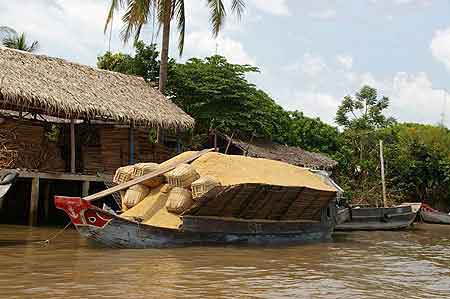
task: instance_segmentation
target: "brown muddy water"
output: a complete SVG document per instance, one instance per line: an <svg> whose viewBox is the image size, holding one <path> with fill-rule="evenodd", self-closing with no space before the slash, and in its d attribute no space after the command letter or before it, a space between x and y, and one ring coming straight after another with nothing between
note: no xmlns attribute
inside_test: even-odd
<svg viewBox="0 0 450 299"><path fill-rule="evenodd" d="M47 238L58 229L31 228L16 226L0 226L0 298L153 298L365 298L450 298L450 226L434 226L422 224L411 230L400 232L362 232L337 234L332 242L299 246L267 247L192 247L171 249L117 250L89 246L74 230L68 230L47 247L29 241Z"/></svg>

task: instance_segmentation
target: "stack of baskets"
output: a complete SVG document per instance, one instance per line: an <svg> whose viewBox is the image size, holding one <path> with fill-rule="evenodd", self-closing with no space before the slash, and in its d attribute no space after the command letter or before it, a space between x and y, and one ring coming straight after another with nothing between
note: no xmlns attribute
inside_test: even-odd
<svg viewBox="0 0 450 299"><path fill-rule="evenodd" d="M168 185L172 187L171 191L169 193L168 198L166 204L166 209L170 212L174 213L179 214L183 213L191 207L193 203L192 196L190 189L192 183L200 178L200 176L197 172L191 165L187 164L181 164L165 175L167 179Z"/></svg>
<svg viewBox="0 0 450 299"><path fill-rule="evenodd" d="M172 186L175 187L179 187L189 189L192 183L198 179L200 178L200 176L197 172L191 165L187 164L181 164L178 166L173 170L169 172L165 175L167 179L167 183Z"/></svg>
<svg viewBox="0 0 450 299"><path fill-rule="evenodd" d="M159 164L155 163L138 163L133 166L133 176L134 178L139 177L158 170L159 168ZM144 185L150 188L154 188L164 183L164 176L161 175L150 179L143 182Z"/></svg>
<svg viewBox="0 0 450 299"><path fill-rule="evenodd" d="M127 208L131 208L138 204L140 202L150 193L150 189L144 185L142 184L138 184L129 188L126 192L122 200L122 204Z"/></svg>
<svg viewBox="0 0 450 299"><path fill-rule="evenodd" d="M121 184L127 182L133 178L133 175L134 169L133 165L129 165L131 166L124 166L117 169L113 179L113 182L117 184Z"/></svg>
<svg viewBox="0 0 450 299"><path fill-rule="evenodd" d="M192 198L195 200L201 197L207 193L212 189L220 185L220 184L214 177L210 176L205 176L200 178L191 184L192 194Z"/></svg>
<svg viewBox="0 0 450 299"><path fill-rule="evenodd" d="M174 187L170 192L168 196L168 198L166 202L166 208L169 212L177 214L181 214L187 210L192 206L193 202L192 198L191 193L190 191L184 188L178 187Z"/></svg>

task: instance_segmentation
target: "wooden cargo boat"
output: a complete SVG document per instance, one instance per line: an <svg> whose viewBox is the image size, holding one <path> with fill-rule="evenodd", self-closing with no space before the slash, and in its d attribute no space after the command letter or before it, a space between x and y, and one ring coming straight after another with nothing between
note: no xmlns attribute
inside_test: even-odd
<svg viewBox="0 0 450 299"><path fill-rule="evenodd" d="M304 187L284 187L260 184L242 184L233 186L220 186L213 189L203 196L187 211L181 215L182 224L177 228L159 227L140 223L139 219L128 219L103 210L80 198L60 197L55 198L56 207L65 211L80 234L87 238L110 247L121 248L142 248L193 245L246 243L253 244L290 243L299 243L324 240L330 240L334 226L334 206L335 192L316 190Z"/></svg>
<svg viewBox="0 0 450 299"><path fill-rule="evenodd" d="M423 222L427 223L436 224L450 224L450 215L439 211L432 208L428 205L426 204L422 204L422 206L419 212L420 218Z"/></svg>
<svg viewBox="0 0 450 299"><path fill-rule="evenodd" d="M376 230L395 230L404 229L412 225L418 213L413 211L412 207L410 205L406 206L390 207L368 208L346 208L338 210L336 220L337 218L337 224L335 228L336 231Z"/></svg>

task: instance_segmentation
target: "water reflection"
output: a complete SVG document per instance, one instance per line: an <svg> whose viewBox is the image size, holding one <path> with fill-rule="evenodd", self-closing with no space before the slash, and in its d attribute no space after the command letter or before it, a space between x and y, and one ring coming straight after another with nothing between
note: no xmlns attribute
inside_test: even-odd
<svg viewBox="0 0 450 299"><path fill-rule="evenodd" d="M300 246L278 247L196 247L171 249L119 250L91 247L72 230L66 232L47 247L30 241L44 239L54 233L55 229L31 229L24 227L0 226L0 298L178 298L187 296L195 298L290 298L294 297L313 298L448 298L450 294L450 227L420 225L417 229L405 232L385 232L337 234L333 242Z"/></svg>

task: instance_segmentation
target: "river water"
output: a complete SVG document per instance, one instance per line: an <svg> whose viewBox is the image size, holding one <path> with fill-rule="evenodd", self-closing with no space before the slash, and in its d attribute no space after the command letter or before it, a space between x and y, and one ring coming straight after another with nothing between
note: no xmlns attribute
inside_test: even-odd
<svg viewBox="0 0 450 299"><path fill-rule="evenodd" d="M0 226L0 298L162 298L280 298L450 298L450 226L435 226L420 224L410 231L386 232L361 232L337 234L332 242L297 246L269 247L194 247L170 249L122 250L92 247L73 230L66 231L47 246L29 241L44 239L58 231L57 229L30 228L21 226Z"/></svg>

